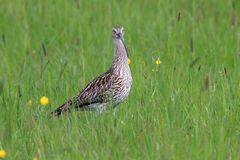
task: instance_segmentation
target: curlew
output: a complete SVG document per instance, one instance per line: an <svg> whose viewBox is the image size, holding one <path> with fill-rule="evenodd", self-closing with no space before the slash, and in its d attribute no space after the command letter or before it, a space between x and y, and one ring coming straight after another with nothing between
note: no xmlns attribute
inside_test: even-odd
<svg viewBox="0 0 240 160"><path fill-rule="evenodd" d="M58 116L65 112L70 112L73 108L81 111L88 110L93 110L101 112L105 110L110 106L116 107L119 103L125 100L128 96L131 88L132 82L132 78L130 69L128 63L128 53L123 36L123 26L113 27L112 36L114 44L115 52L114 58L111 66L106 72L92 80L78 95L68 100L62 105L50 113L54 116Z"/></svg>

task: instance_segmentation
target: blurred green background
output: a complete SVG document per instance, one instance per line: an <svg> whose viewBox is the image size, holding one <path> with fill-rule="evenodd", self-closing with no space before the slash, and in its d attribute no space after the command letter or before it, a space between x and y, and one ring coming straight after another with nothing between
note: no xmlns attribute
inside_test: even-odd
<svg viewBox="0 0 240 160"><path fill-rule="evenodd" d="M7 153L7 159L134 159L239 159L240 155L240 85L239 81L240 69L237 65L240 61L240 29L239 25L240 7L240 1L210 0L180 0L176 1L152 0L147 1L143 0L130 1L118 0L70 0L66 1L62 0L0 0L0 149L4 149ZM122 25L125 29L125 41L130 54L133 86L128 100L119 106L117 113L114 117L111 110L99 115L93 112L82 112L51 119L48 113L69 98L74 96L92 79L109 68L113 57L113 45L111 37L112 29L114 25ZM49 104L45 106L40 104L39 99L46 95L49 99ZM162 60L160 66L154 63L158 59Z"/></svg>

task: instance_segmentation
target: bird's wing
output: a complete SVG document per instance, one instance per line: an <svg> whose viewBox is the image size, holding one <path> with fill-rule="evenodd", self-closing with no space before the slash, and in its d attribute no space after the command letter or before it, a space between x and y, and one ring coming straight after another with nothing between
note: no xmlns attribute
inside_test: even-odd
<svg viewBox="0 0 240 160"><path fill-rule="evenodd" d="M79 94L76 98L76 101L77 107L81 107L89 105L95 103L101 103L109 101L111 98L111 88L114 81L114 75L110 72L112 71L109 71L105 73L96 78L89 83Z"/></svg>

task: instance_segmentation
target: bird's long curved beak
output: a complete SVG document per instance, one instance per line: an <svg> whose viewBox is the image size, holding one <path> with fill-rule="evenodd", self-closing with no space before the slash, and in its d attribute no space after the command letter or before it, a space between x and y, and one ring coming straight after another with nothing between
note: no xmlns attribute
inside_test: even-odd
<svg viewBox="0 0 240 160"><path fill-rule="evenodd" d="M121 40L123 44L127 54L127 57L129 57L128 49L127 48L125 44L124 38L121 36L120 35L120 40Z"/></svg>

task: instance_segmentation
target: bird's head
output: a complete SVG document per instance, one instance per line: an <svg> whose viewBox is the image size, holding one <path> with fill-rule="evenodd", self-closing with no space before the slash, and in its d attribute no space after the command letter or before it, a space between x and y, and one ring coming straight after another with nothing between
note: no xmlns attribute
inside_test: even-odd
<svg viewBox="0 0 240 160"><path fill-rule="evenodd" d="M125 44L123 34L124 36L124 31L123 33L124 28L121 26L115 26L117 27L113 27L112 35L113 39L113 40L116 46L117 45L122 44L122 45L125 49L127 55L128 57L128 51Z"/></svg>
<svg viewBox="0 0 240 160"><path fill-rule="evenodd" d="M123 30L124 28L121 26L115 26L117 27L113 27L112 34L113 39L119 39L123 40L123 33L124 35Z"/></svg>

